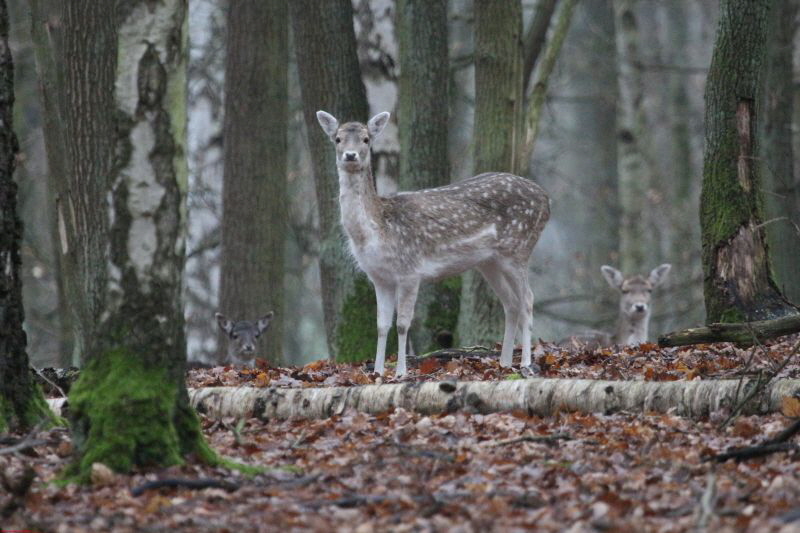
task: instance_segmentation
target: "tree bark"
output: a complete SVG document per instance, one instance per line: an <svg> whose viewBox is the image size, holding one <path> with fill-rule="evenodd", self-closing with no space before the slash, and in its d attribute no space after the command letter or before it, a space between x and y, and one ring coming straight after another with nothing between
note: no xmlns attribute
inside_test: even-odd
<svg viewBox="0 0 800 533"><path fill-rule="evenodd" d="M795 304L800 304L800 256L797 252L800 247L800 234L792 222L800 225L800 194L795 177L794 166L792 119L794 110L793 54L798 6L797 0L783 0L775 3L770 16L767 49L764 100L764 116L762 134L764 153L762 170L765 190L765 218L769 220L787 218L770 223L765 228L776 284L788 299Z"/></svg>
<svg viewBox="0 0 800 533"><path fill-rule="evenodd" d="M759 114L759 91L762 79L770 3L766 0L722 0L718 30L706 90L706 143L701 200L701 217L707 322L736 322L769 319L797 312L796 308L787 302L773 280L762 220L762 182L759 169L756 136Z"/></svg>
<svg viewBox="0 0 800 533"><path fill-rule="evenodd" d="M45 403L41 390L33 383L28 367L27 338L23 329L24 315L22 292L20 245L22 238L22 225L17 212L17 185L13 177L18 144L13 128L14 82L13 62L8 41L9 27L8 11L5 0L0 0L0 431L23 431L53 417Z"/></svg>
<svg viewBox="0 0 800 533"><path fill-rule="evenodd" d="M96 50L113 49L113 6L102 3L66 3L55 0L32 0L31 5L37 65L41 81L41 95L45 118L44 132L57 229L60 271L64 299L70 312L65 321L73 327L74 348L72 361L75 365L84 358L95 336L95 329L101 308L106 276L104 258L107 223L105 211L95 208L105 201L110 170L113 163L114 124L109 111L112 107L115 58L109 54L95 54Z"/></svg>
<svg viewBox="0 0 800 533"><path fill-rule="evenodd" d="M262 420L297 418L314 419L340 415L348 408L375 415L398 407L426 414L441 414L460 410L481 413L520 411L539 416L550 416L567 411L611 413L619 412L666 413L695 418L707 417L716 411L735 407L756 384L756 380L706 380L658 382L650 381L618 381L536 378L519 380L467 382L431 382L319 388L288 388L214 387L190 390L191 401L198 411L212 417L258 418ZM783 399L800 391L800 380L780 379L767 384L761 394L743 406L741 414L766 414L780 411ZM51 407L58 412L63 406L64 400L49 400Z"/></svg>
<svg viewBox="0 0 800 533"><path fill-rule="evenodd" d="M474 174L489 171L519 172L516 151L521 138L523 111L522 48L522 8L519 0L487 0L474 3L475 21L475 122L474 134L475 156ZM473 270L463 275L458 331L460 342L466 345L494 342L502 337L503 312L501 304L482 277Z"/></svg>
<svg viewBox="0 0 800 533"><path fill-rule="evenodd" d="M396 25L399 46L400 68L397 116L400 146L400 165L399 190L416 190L446 185L450 180L450 168L448 156L449 73L448 56L447 0L399 0L397 4ZM452 281L442 283L423 285L418 294L415 316L410 333L414 348L419 354L434 349L436 333L443 330L454 332L456 325L454 316L458 311L458 299L446 297L453 292ZM449 302L454 305L442 308L442 302Z"/></svg>
<svg viewBox="0 0 800 533"><path fill-rule="evenodd" d="M223 213L219 308L222 313L236 320L256 320L272 310L275 314L262 342L264 356L274 365L282 361L282 344L284 317L284 256L287 210L288 51L288 4L283 0L246 0L228 8L227 51L225 80ZM226 354L227 339L223 337L219 352Z"/></svg>
<svg viewBox="0 0 800 533"><path fill-rule="evenodd" d="M649 267L651 250L655 248L657 236L650 221L652 216L648 204L648 194L654 170L645 153L643 137L647 128L644 109L644 82L640 66L639 35L635 0L614 0L616 48L618 69L618 88L619 92L617 126L618 166L619 183L618 187L620 214L620 269L629 274L644 272Z"/></svg>
<svg viewBox="0 0 800 533"><path fill-rule="evenodd" d="M322 2L295 0L289 4L308 141L315 183L320 232L320 271L325 325L331 357L341 360L361 360L374 357L376 337L376 307L374 293L365 275L356 271L348 252L339 220L338 181L333 148L319 126L315 114L317 110L329 111L342 122L355 120L365 122L369 119L366 92L359 68L353 24L353 10L350 0L329 0Z"/></svg>
<svg viewBox="0 0 800 533"><path fill-rule="evenodd" d="M68 472L85 481L94 462L101 462L122 473L134 466L180 464L190 455L212 463L220 461L203 440L196 415L189 405L185 386L186 346L181 299L187 171L184 158L186 34L186 0L168 0L155 5L143 0L115 3L68 3L64 40L85 40L94 52L69 55L72 69L80 68L94 82L92 86L102 97L93 110L98 120L108 121L114 134L109 145L95 134L100 128L89 120L66 121L69 138L82 139L86 145L97 144L114 164L94 187L105 185L100 198L92 205L84 195L76 205L76 230L83 234L99 234L106 252L95 269L86 274L97 286L101 312L80 378L70 390L70 420L77 457ZM86 191L91 174L70 174L71 183ZM79 24L90 24L96 32L83 34ZM71 94L81 102L90 96L85 92ZM106 232L84 224L93 220Z"/></svg>

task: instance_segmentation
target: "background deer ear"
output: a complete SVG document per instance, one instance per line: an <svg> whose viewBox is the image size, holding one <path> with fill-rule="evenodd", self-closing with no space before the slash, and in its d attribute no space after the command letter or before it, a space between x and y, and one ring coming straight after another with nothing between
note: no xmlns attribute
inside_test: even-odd
<svg viewBox="0 0 800 533"><path fill-rule="evenodd" d="M601 271L604 277L610 286L618 290L622 285L624 278L620 271L612 267L607 265L601 266Z"/></svg>
<svg viewBox="0 0 800 533"><path fill-rule="evenodd" d="M221 329L227 333L231 333L233 326L233 322L220 313L216 313L215 315L218 325Z"/></svg>
<svg viewBox="0 0 800 533"><path fill-rule="evenodd" d="M320 110L316 114L319 123L322 128L329 137L333 139L338 129L339 123L337 119L330 114L324 111Z"/></svg>
<svg viewBox="0 0 800 533"><path fill-rule="evenodd" d="M652 283L654 287L659 285L664 282L667 275L671 268L671 264L667 264L665 263L655 268L651 271L649 275L649 279L650 283Z"/></svg>
<svg viewBox="0 0 800 533"><path fill-rule="evenodd" d="M376 115L370 119L367 125L369 134L372 139L376 138L383 130L388 122L390 115L388 112L383 112Z"/></svg>
<svg viewBox="0 0 800 533"><path fill-rule="evenodd" d="M257 321L257 328L260 334L267 329L274 315L274 311L271 311Z"/></svg>

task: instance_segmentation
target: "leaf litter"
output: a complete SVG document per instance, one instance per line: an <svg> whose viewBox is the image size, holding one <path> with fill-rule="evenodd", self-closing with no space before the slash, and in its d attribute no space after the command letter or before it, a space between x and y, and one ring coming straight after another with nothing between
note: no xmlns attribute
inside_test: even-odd
<svg viewBox="0 0 800 533"><path fill-rule="evenodd" d="M797 403L787 398L782 413L765 416L741 416L721 430L718 423L723 413L696 421L666 414L587 414L563 412L543 418L520 412L488 414L454 413L426 416L400 409L374 416L350 411L328 419L269 421L201 418L206 439L219 453L242 463L264 467L266 472L250 478L224 468L195 463L163 469L139 469L127 477L99 469L92 487L52 483L71 458L69 432L59 429L3 438L0 450L26 438L33 446L0 456L0 528L37 531L266 531L289 530L328 531L501 531L531 529L539 531L695 531L700 524L709 531L795 531L800 525L800 471L796 449L751 460L717 463L706 459L734 447L753 446L778 433L799 413ZM785 339L753 352L724 344L664 350L648 344L618 352L570 350L538 345L539 375L600 379L731 379L776 368L794 343ZM345 386L379 382L368 366L318 362L295 368L215 368L190 371L189 387L226 385L296 387ZM422 360L410 371L409 380L515 379L521 370L500 368L493 355L471 355L462 359ZM794 362L783 369L780 377L797 377L800 368ZM195 480L195 487L152 481ZM202 489L204 480L217 481Z"/></svg>

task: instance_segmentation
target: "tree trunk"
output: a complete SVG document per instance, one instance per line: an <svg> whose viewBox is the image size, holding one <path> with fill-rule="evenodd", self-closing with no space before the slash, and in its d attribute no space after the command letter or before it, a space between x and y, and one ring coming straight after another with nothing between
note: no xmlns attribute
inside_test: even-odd
<svg viewBox="0 0 800 533"><path fill-rule="evenodd" d="M290 3L293 34L310 155L314 174L320 231L320 270L324 319L331 357L341 360L362 360L374 357L376 337L376 307L374 293L365 275L356 271L348 251L339 220L338 181L333 148L319 126L315 114L317 110L327 110L343 122L353 120L367 122L369 110L357 56L351 0L327 0L323 2L296 0Z"/></svg>
<svg viewBox="0 0 800 533"><path fill-rule="evenodd" d="M225 81L223 217L219 308L222 313L236 320L256 320L272 310L275 314L265 337L263 354L273 365L282 361L282 344L284 317L284 257L287 211L288 48L288 4L283 0L248 0L228 9L226 76ZM220 350L224 355L227 343L225 338Z"/></svg>
<svg viewBox="0 0 800 533"><path fill-rule="evenodd" d="M765 227L771 260L777 285L788 299L795 304L800 304L800 255L797 251L800 247L800 234L792 222L800 225L800 191L795 188L792 120L794 109L793 58L798 0L783 0L774 4L769 24L764 102L764 116L762 132L764 151L762 171L765 191L765 219L770 220L786 217L790 220L776 220Z"/></svg>
<svg viewBox="0 0 800 533"><path fill-rule="evenodd" d="M347 387L295 388L210 387L190 390L191 403L200 412L212 417L258 418L262 420L294 418L325 418L343 413L347 408L371 414L383 413L397 407L426 414L443 414L460 410L482 413L520 411L539 416L549 416L572 411L610 414L618 412L666 413L695 418L707 417L717 411L738 405L757 384L756 380L706 380L657 382L653 381L617 381L574 379L535 378L518 380L465 382L432 382L373 385ZM780 411L784 398L793 396L800 388L800 379L777 379L766 384L761 392L742 406L741 414L766 414ZM57 413L63 406L63 400L49 400L50 405Z"/></svg>
<svg viewBox="0 0 800 533"><path fill-rule="evenodd" d="M18 144L13 128L14 83L14 69L8 40L9 26L8 12L5 0L0 0L0 431L25 431L41 421L52 417L40 389L33 383L28 366L27 339L23 327L24 315L20 269L20 244L22 237L22 225L17 212L17 186L13 177Z"/></svg>
<svg viewBox="0 0 800 533"><path fill-rule="evenodd" d="M400 165L399 190L416 190L444 185L450 182L450 169L448 155L448 134L449 90L447 4L446 0L399 0L397 4L396 23L400 57L400 69L397 116L400 146ZM410 333L414 348L419 354L435 348L435 336L441 331L455 332L458 300L453 287L455 280L441 283L424 285L419 290L414 321ZM443 301L455 305L442 307Z"/></svg>
<svg viewBox="0 0 800 533"><path fill-rule="evenodd" d="M474 133L475 155L475 174L488 171L518 172L515 150L519 144L523 115L522 84L522 8L519 0L487 0L475 3L475 126ZM473 270L463 275L458 331L460 342L466 345L495 342L502 337L503 311L500 302L480 275Z"/></svg>
<svg viewBox="0 0 800 533"><path fill-rule="evenodd" d="M701 200L701 217L707 322L741 322L779 317L797 311L782 296L772 277L762 217L761 179L756 136L759 113L759 101L767 33L770 2L766 0L722 0L718 30L706 90L706 143Z"/></svg>
<svg viewBox="0 0 800 533"><path fill-rule="evenodd" d="M636 0L614 0L616 46L618 70L618 86L619 92L617 126L618 166L618 189L621 218L620 223L620 269L627 274L640 273L651 267L650 250L657 247L657 235L653 230L651 209L648 208L648 193L654 170L644 153L643 138L647 127L644 112L644 86L639 49L639 30L635 13Z"/></svg>
<svg viewBox="0 0 800 533"><path fill-rule="evenodd" d="M145 0L114 3L68 3L64 32L65 40L91 37L92 53L70 55L70 70L82 70L103 98L95 103L98 120L112 121L113 146L93 134L98 125L88 120L67 123L69 136L104 148L106 155L117 154L100 184L108 184L99 200L92 205L84 195L76 206L77 232L101 235L106 252L96 270L107 273L100 288L101 314L82 374L70 391L70 418L77 458L69 470L80 479L86 479L92 464L99 461L122 473L134 466L179 464L190 454L212 463L218 460L202 439L197 417L189 405L184 382L186 347L181 299L187 171L184 158L185 119L186 1L168 0L154 6ZM87 174L70 174L71 184L86 187ZM92 33L81 33L79 23L92 25ZM93 219L108 232L83 224ZM82 100L90 95L73 92L73 97ZM88 273L92 280L100 276L95 272Z"/></svg>
<svg viewBox="0 0 800 533"><path fill-rule="evenodd" d="M104 267L106 213L97 207L105 201L109 174L113 161L114 126L108 110L112 109L115 58L109 54L95 54L96 50L110 50L113 46L113 10L111 5L66 3L55 0L31 0L31 8L37 65L40 78L45 140L56 221L60 271L65 306L70 312L64 322L72 325L74 344L72 362L77 365L85 356L94 338L105 286L106 274Z"/></svg>

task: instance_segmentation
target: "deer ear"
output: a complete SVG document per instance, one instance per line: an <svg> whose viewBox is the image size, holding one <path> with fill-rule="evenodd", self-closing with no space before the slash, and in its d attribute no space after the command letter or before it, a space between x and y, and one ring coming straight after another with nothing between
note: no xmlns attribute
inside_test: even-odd
<svg viewBox="0 0 800 533"><path fill-rule="evenodd" d="M233 322L220 313L216 313L215 316L219 327L225 332L229 334L233 328Z"/></svg>
<svg viewBox="0 0 800 533"><path fill-rule="evenodd" d="M320 110L316 113L319 124L328 136L332 139L334 138L339 126L338 120L330 114L324 111Z"/></svg>
<svg viewBox="0 0 800 533"><path fill-rule="evenodd" d="M654 287L659 285L663 283L667 275L671 268L671 264L665 263L655 268L650 272L649 276L649 280Z"/></svg>
<svg viewBox="0 0 800 533"><path fill-rule="evenodd" d="M601 271L604 277L608 283L612 288L619 289L622 285L624 278L620 271L612 267L607 265L601 266Z"/></svg>
<svg viewBox="0 0 800 533"><path fill-rule="evenodd" d="M268 328L271 321L274 315L274 311L271 311L257 321L257 329L259 332L259 334L264 332Z"/></svg>
<svg viewBox="0 0 800 533"><path fill-rule="evenodd" d="M373 139L377 137L383 130L388 122L390 115L388 112L383 112L376 115L370 119L367 125L369 135Z"/></svg>

